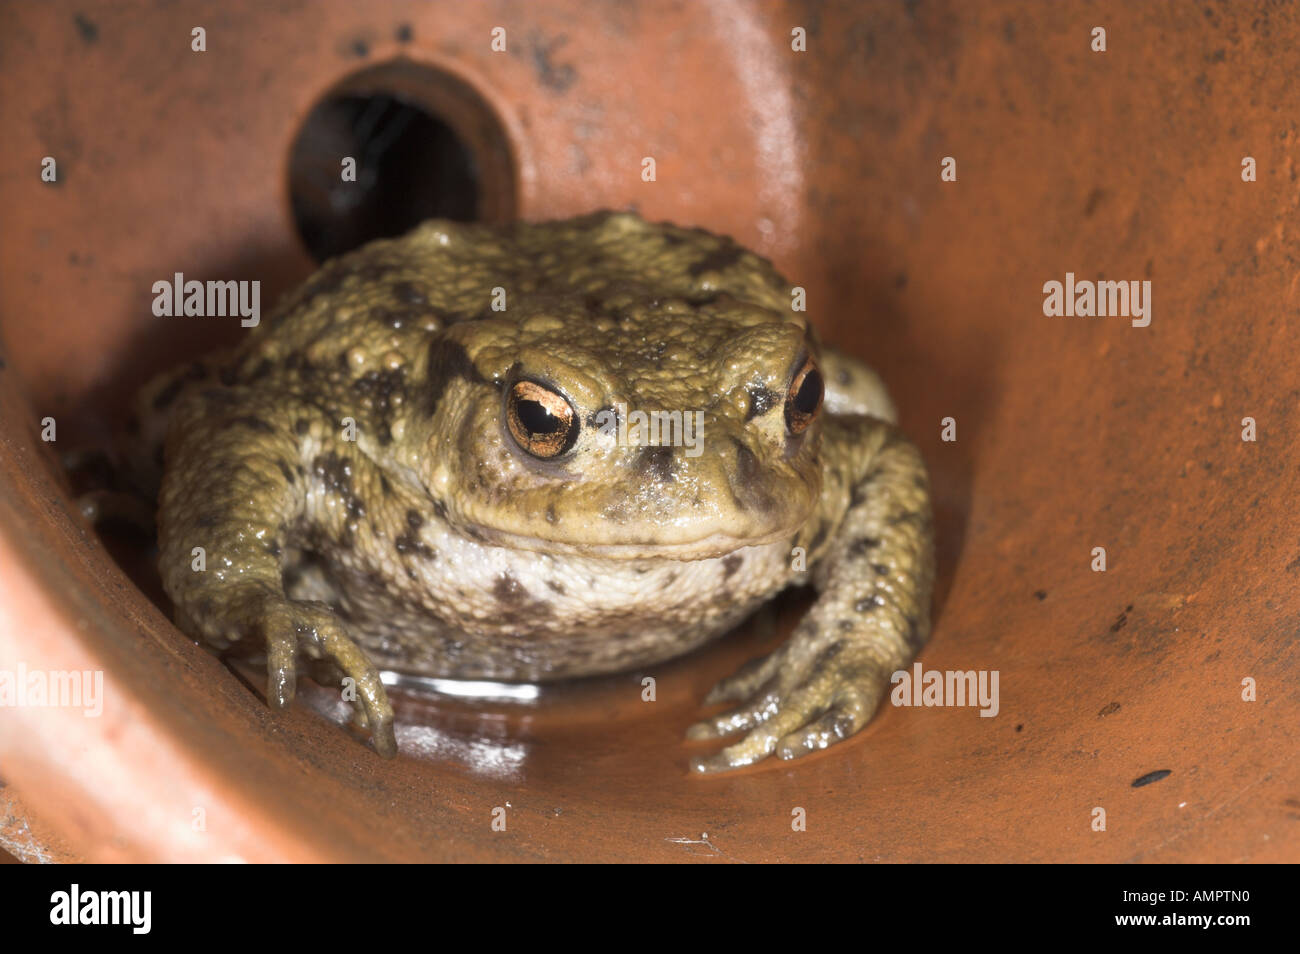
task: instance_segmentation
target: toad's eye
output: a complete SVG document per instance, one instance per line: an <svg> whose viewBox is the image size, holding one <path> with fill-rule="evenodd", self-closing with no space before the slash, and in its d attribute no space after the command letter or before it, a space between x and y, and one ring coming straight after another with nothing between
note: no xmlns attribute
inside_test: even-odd
<svg viewBox="0 0 1300 954"><path fill-rule="evenodd" d="M540 459L551 459L567 451L576 440L580 427L578 416L566 398L555 390L534 381L522 380L514 383L507 393L505 408L506 423L512 436L521 449Z"/></svg>
<svg viewBox="0 0 1300 954"><path fill-rule="evenodd" d="M803 364L792 380L788 390L785 402L785 418L788 432L793 435L801 434L812 422L821 406L824 394L824 384L822 376L810 357Z"/></svg>

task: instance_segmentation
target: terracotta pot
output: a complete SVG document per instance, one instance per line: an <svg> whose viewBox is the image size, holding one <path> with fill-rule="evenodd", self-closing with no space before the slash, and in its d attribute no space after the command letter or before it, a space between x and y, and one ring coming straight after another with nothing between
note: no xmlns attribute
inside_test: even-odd
<svg viewBox="0 0 1300 954"><path fill-rule="evenodd" d="M1268 4L1035 4L489 3L223 4L220 10L154 1L90 9L60 2L6 7L0 27L0 209L0 669L102 670L104 713L35 707L0 709L3 843L22 859L169 860L1290 860L1300 859L1300 699L1295 635L1300 618L1294 233L1300 90L1290 79L1300 11ZM764 765L727 778L689 778L683 733L711 682L782 637L803 605L796 597L703 653L656 669L658 702L641 702L639 673L560 688L533 704L467 704L411 695L399 698L403 757L384 763L338 726L328 693L308 691L289 714L272 715L251 685L172 627L139 552L108 551L78 514L54 453L102 438L144 376L242 333L237 321L154 318L150 285L173 274L262 280L265 303L313 269L290 206L293 142L323 96L387 91L435 115L477 161L480 216L542 218L614 206L734 234L803 285L823 334L880 367L934 476L940 561L937 628L921 659L927 669L999 671L1000 713L983 719L971 708L887 708L860 737L800 763ZM1152 281L1152 319L1045 317L1043 284L1077 277ZM58 182L41 181L41 157L57 159ZM940 181L942 158L956 158L957 181ZM44 417L57 421L57 443L39 439ZM1107 51L1091 50L1093 27L1107 29ZM1256 159L1258 182L1242 181L1244 156ZM192 28L206 29L206 52L191 51ZM506 27L506 52L490 47L495 26ZM640 178L645 156L656 158L656 182ZM793 28L806 30L806 53L791 49ZM1244 417L1255 419L1259 439L1242 441Z"/></svg>

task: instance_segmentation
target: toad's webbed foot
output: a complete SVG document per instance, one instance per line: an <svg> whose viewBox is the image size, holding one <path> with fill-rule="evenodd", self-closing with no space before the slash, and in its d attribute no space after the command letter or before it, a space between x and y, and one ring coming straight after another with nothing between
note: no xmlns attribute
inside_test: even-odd
<svg viewBox="0 0 1300 954"><path fill-rule="evenodd" d="M312 673L335 671L355 683L355 704L362 722L370 729L376 751L383 757L393 757L396 753L393 712L379 672L362 650L347 634L345 625L327 605L320 602L291 600L272 592L252 592L233 598L221 612L219 626L226 628L231 640L257 633L265 643L267 658L267 703L280 710L291 703L295 695L300 653L312 660Z"/></svg>
<svg viewBox="0 0 1300 954"><path fill-rule="evenodd" d="M846 638L826 642L812 629L805 629L757 666L718 685L706 701L719 702L743 698L741 705L697 723L688 730L688 738L696 740L722 737L739 732L746 732L744 739L713 756L694 759L692 770L703 774L747 766L774 753L783 759L791 759L829 746L856 733L870 720L888 685L893 667L869 641ZM754 686L758 676L768 677Z"/></svg>

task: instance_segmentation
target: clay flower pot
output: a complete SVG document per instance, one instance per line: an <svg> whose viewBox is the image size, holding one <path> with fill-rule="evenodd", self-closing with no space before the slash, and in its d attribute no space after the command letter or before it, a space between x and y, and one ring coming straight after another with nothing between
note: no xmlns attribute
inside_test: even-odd
<svg viewBox="0 0 1300 954"><path fill-rule="evenodd" d="M1212 11L1127 4L807 4L339 3L271 15L260 4L14 5L0 24L0 360L0 671L103 673L102 711L31 705L0 707L1 842L19 858L64 860L1296 860L1300 855L1296 621L1300 618L1294 234L1297 88L1287 67L1300 34L1300 12L1247 2ZM230 669L175 629L140 549L106 547L78 511L58 456L107 435L146 376L244 333L236 320L155 318L150 286L175 274L262 281L265 305L314 269L302 219L320 208L299 142L304 131L359 149L337 125L309 126L323 103L385 96L430 118L420 145L442 171L413 202L443 203L472 188L462 214L500 222L618 207L732 234L802 284L821 334L880 368L934 478L940 572L934 636L920 658L926 669L999 672L999 710L887 706L861 735L820 755L716 778L690 778L684 733L713 681L782 638L807 602L796 594L719 644L661 668L547 690L536 701L480 702L398 693L400 758L383 763L344 727L332 694L309 688L288 714L267 710L257 680ZM1043 284L1077 277L1152 282L1152 322L1044 315ZM1089 48L1098 22L1109 32L1106 53ZM657 678L657 700L642 701L643 676ZM1257 160L1257 182L1242 181L1242 158ZM45 156L56 159L57 181L41 181Z"/></svg>

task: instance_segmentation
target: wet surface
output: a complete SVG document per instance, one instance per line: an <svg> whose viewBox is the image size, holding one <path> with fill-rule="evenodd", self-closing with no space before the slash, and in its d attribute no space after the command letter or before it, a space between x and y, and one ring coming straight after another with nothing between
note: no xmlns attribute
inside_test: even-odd
<svg viewBox="0 0 1300 954"><path fill-rule="evenodd" d="M303 6L257 17L236 3L203 57L166 38L189 36L188 15L160 2L144 25L111 8L83 23L66 4L15 7L0 38L0 209L0 668L104 669L109 698L100 720L65 710L0 711L0 768L54 856L123 859L907 860L1274 861L1300 858L1300 661L1300 538L1295 306L1300 94L1290 75L1300 10L1268 4L1180 5L903 4L709 5L709 15L653 5L583 6L322 4L311 8L319 44L303 40ZM935 635L920 658L927 669L1000 671L1000 714L982 719L973 708L887 707L860 736L806 760L704 779L687 776L688 757L708 748L681 740L713 681L782 638L799 607L783 603L771 632L753 624L684 661L549 691L527 706L398 693L400 757L378 760L327 690L307 686L291 712L270 713L258 689L181 635L148 596L147 570L124 571L81 521L38 434L42 416L58 417L60 446L102 436L119 420L123 397L149 373L239 335L238 323L153 318L148 288L178 270L203 278L264 279L264 303L311 271L286 200L288 147L312 105L356 68L400 55L455 68L499 114L513 145L520 215L534 219L618 206L734 234L803 284L823 336L880 367L933 475L940 567ZM1066 274L1154 282L1153 323L1043 316L1043 284ZM494 55L483 40L502 17L516 26L510 52ZM38 156L59 157L58 187L40 183ZM1107 24L1109 52L1088 50L1093 21ZM790 53L790 24L806 25L809 53ZM658 182L639 180L643 155L658 157ZM957 157L958 181L939 182L941 157ZM1258 160L1258 182L1240 180L1245 155ZM641 701L643 676L656 677L656 702ZM1090 570L1095 546L1107 547L1106 572ZM1245 416L1258 422L1258 441L1240 440ZM939 439L945 416L955 417L957 442Z"/></svg>

